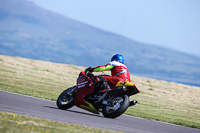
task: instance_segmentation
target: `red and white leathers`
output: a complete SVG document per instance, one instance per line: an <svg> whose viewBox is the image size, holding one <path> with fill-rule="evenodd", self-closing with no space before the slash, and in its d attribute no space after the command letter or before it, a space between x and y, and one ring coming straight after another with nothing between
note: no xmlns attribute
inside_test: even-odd
<svg viewBox="0 0 200 133"><path fill-rule="evenodd" d="M113 76L103 76L103 78L107 81L111 88L112 89L116 88L116 84L120 81L127 81L127 79L130 83L130 74L127 68L124 64L121 63L116 61L111 61L111 62L105 65L99 66L95 68L94 69L95 72L99 72L104 71L111 70L111 75Z"/></svg>

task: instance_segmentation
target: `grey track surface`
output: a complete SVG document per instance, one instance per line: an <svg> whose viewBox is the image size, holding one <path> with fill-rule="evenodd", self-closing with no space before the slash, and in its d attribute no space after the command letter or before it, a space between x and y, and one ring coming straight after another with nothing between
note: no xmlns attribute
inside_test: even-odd
<svg viewBox="0 0 200 133"><path fill-rule="evenodd" d="M55 101L46 100L38 98L23 95L2 91L0 91L0 112L9 112L21 114L50 120L70 123L87 126L89 127L93 127L111 130L120 131L131 133L200 133L200 129L197 129L170 124L167 123L154 121L140 118L123 115L115 119L104 118L102 115L99 115L93 114L82 109L80 109L76 107L74 107L68 110L61 110L57 108L56 103Z"/></svg>

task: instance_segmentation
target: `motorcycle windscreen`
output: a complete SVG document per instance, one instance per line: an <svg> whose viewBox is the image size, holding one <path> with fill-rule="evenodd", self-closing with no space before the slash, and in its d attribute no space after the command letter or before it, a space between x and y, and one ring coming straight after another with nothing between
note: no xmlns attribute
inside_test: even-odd
<svg viewBox="0 0 200 133"><path fill-rule="evenodd" d="M94 85L95 84L91 83L91 79L86 76L85 76L84 72L82 72L79 74L79 78L77 80L77 91L75 99L75 105L79 107L82 105L87 106L85 107L89 107L89 105L85 102L84 98L88 95L94 92L95 88L94 90Z"/></svg>

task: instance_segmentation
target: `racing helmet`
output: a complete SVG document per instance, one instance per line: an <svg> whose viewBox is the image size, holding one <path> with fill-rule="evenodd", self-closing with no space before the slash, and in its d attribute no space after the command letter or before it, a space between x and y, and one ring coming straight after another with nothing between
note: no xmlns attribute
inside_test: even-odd
<svg viewBox="0 0 200 133"><path fill-rule="evenodd" d="M116 61L124 64L124 59L122 55L121 54L118 54L114 55L111 59L111 61Z"/></svg>

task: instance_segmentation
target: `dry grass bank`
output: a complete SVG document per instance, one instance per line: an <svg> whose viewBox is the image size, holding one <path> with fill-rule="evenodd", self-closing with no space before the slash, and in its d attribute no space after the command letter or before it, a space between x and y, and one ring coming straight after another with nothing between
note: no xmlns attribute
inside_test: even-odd
<svg viewBox="0 0 200 133"><path fill-rule="evenodd" d="M200 127L200 92L200 87L197 87L170 82L163 81L147 78L132 76L131 75L131 79L141 91L141 93L131 97L131 98L139 101L138 105L129 108L126 112L126 114L145 118L150 119L168 122L176 124L198 128ZM0 90L3 90L33 96L52 100L56 100L59 94L65 89L71 86L76 84L76 79L80 71L84 70L86 68L78 66L54 63L28 59L17 57L12 57L0 55Z"/></svg>

